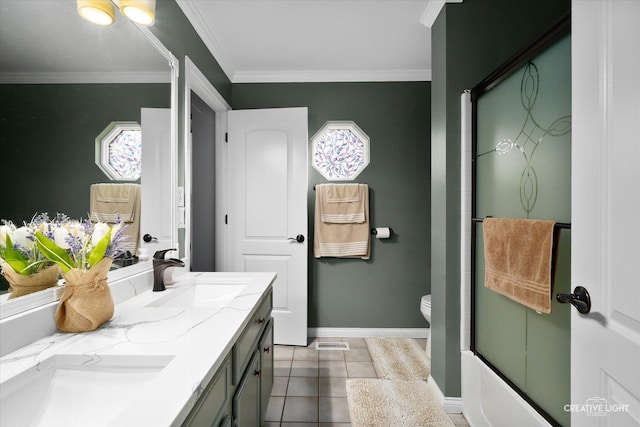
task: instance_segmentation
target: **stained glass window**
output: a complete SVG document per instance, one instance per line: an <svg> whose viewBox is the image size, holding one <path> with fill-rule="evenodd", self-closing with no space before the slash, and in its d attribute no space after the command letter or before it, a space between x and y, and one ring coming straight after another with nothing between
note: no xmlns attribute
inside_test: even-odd
<svg viewBox="0 0 640 427"><path fill-rule="evenodd" d="M321 173L329 181L345 180L353 180L365 169L369 162L369 137L353 122L327 122L312 138L312 166Z"/></svg>
<svg viewBox="0 0 640 427"><path fill-rule="evenodd" d="M105 129L96 139L96 164L100 167L103 172L113 180L122 181L134 181L139 179L141 175L141 155L142 145L140 125L134 122L112 122Z"/></svg>

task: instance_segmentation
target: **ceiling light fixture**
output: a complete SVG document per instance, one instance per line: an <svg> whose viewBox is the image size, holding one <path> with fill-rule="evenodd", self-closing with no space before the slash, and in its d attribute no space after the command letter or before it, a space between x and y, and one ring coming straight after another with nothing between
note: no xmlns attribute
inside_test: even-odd
<svg viewBox="0 0 640 427"><path fill-rule="evenodd" d="M156 0L120 0L119 8L123 14L133 21L141 25L149 26L153 25L155 18L155 14Z"/></svg>
<svg viewBox="0 0 640 427"><path fill-rule="evenodd" d="M111 0L77 0L77 10L81 17L95 24L103 26L111 25L115 19L115 8Z"/></svg>

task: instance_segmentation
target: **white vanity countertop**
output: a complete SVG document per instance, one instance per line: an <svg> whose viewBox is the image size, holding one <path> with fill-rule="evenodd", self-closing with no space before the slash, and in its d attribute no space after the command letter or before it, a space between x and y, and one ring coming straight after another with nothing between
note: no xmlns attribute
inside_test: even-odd
<svg viewBox="0 0 640 427"><path fill-rule="evenodd" d="M268 293L275 278L275 273L192 273L179 276L178 281L163 292L146 292L116 305L113 318L93 332L77 334L57 333L39 340L0 358L0 384L56 355L78 355L86 358L88 364L100 364L102 356L112 357L119 356L133 358L165 356L172 357L171 361L138 391L125 406L114 412L113 417L97 424L119 426L165 426L181 424L197 400L203 388L210 380L230 352L233 344L259 305ZM173 292L180 292L184 287L193 286L199 278L219 280L229 279L233 283L246 283L247 287L223 308L199 307L148 307L147 305ZM91 425L91 420L72 420L66 425ZM103 405L109 405L109 392L101 397ZM41 401L40 405L48 405L49 401Z"/></svg>

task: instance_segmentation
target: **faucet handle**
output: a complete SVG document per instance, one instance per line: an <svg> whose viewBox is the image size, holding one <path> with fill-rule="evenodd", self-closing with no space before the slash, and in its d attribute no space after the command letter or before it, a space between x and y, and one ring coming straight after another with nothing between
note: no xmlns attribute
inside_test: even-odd
<svg viewBox="0 0 640 427"><path fill-rule="evenodd" d="M171 249L167 249L156 251L153 256L154 259L157 260L164 260L167 252L174 251L177 249L173 248Z"/></svg>

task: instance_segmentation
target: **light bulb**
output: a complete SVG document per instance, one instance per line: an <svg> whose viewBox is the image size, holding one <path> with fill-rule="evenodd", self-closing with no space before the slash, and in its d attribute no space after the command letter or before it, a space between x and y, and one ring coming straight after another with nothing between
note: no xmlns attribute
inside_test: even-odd
<svg viewBox="0 0 640 427"><path fill-rule="evenodd" d="M77 10L81 17L95 24L103 26L111 25L115 19L115 9L113 3L109 0L77 0Z"/></svg>
<svg viewBox="0 0 640 427"><path fill-rule="evenodd" d="M147 26L153 25L155 17L155 0L120 0L120 9L123 14L136 23Z"/></svg>

